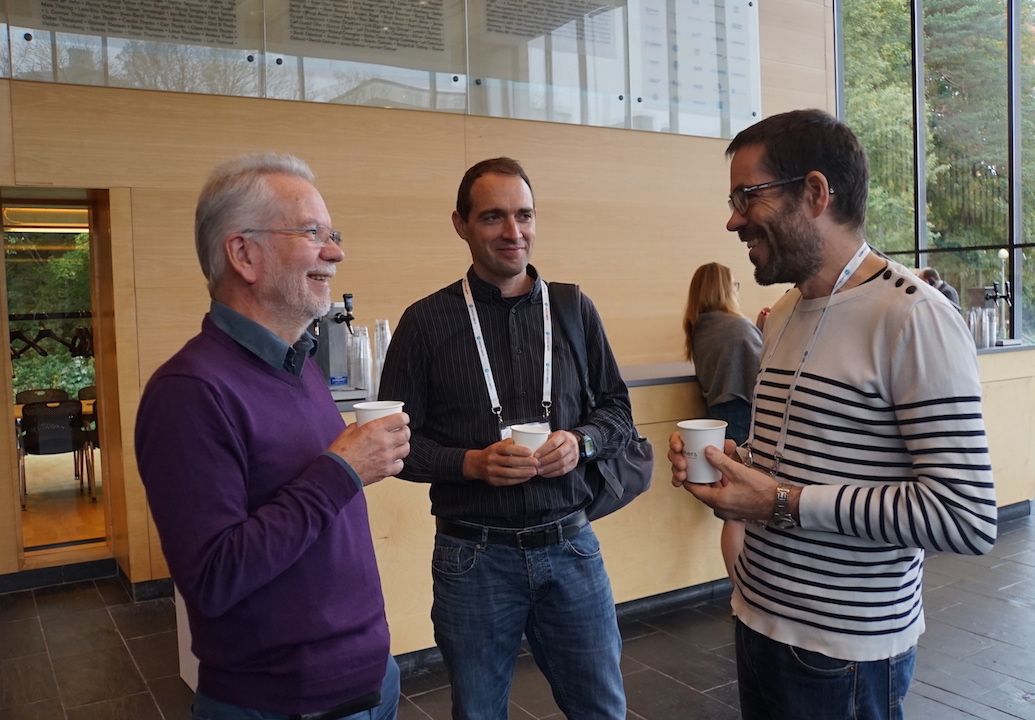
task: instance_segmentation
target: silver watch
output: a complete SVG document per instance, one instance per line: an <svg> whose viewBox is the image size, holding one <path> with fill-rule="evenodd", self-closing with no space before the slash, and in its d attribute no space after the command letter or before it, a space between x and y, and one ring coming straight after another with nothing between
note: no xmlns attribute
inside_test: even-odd
<svg viewBox="0 0 1035 720"><path fill-rule="evenodd" d="M796 528L798 524L790 513L789 502L791 487L783 484L779 484L776 489L776 496L774 510L772 517L766 524L769 527L780 530L786 530Z"/></svg>

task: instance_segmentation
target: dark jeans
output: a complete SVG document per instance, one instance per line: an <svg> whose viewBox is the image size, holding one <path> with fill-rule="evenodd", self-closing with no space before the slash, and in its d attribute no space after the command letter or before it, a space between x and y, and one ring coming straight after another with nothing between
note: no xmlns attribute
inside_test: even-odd
<svg viewBox="0 0 1035 720"><path fill-rule="evenodd" d="M733 440L739 446L747 440L750 429L751 407L750 403L740 398L717 404L708 409L708 416L713 419L727 421L726 437Z"/></svg>
<svg viewBox="0 0 1035 720"><path fill-rule="evenodd" d="M741 711L743 720L901 720L905 717L903 705L914 670L916 647L890 659L866 662L835 659L825 655L780 643L752 630L738 620L736 628L736 650Z"/></svg>
<svg viewBox="0 0 1035 720"><path fill-rule="evenodd" d="M435 636L450 675L453 705L452 717L458 720L507 720L508 698L516 659L524 632L535 660L551 686L556 703L569 720L626 720L626 706L620 665L621 645L612 593L595 534L587 522L575 536L555 544L528 549L462 539L437 533L433 561L434 602L432 612Z"/></svg>

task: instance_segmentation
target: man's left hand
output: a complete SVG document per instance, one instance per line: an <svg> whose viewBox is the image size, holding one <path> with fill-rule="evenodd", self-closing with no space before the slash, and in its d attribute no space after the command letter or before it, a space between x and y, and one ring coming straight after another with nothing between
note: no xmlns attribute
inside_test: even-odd
<svg viewBox="0 0 1035 720"><path fill-rule="evenodd" d="M539 476L547 478L559 477L571 471L578 465L579 457L578 440L574 434L565 430L559 430L551 433L542 446L536 450L535 455L539 462Z"/></svg>

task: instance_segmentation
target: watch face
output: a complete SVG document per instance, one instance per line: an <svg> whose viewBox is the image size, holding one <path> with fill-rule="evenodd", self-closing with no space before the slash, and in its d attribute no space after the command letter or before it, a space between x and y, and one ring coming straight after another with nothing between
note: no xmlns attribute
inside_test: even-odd
<svg viewBox="0 0 1035 720"><path fill-rule="evenodd" d="M593 456L595 452L595 447L592 439L589 435L581 434L581 442L580 453L583 458L589 458Z"/></svg>

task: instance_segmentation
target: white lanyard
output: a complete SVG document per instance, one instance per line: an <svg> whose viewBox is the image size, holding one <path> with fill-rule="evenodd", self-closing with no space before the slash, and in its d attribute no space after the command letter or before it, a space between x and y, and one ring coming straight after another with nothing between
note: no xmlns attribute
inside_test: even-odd
<svg viewBox="0 0 1035 720"><path fill-rule="evenodd" d="M783 456L794 392L809 355L814 348L826 313L835 295L856 271L871 251L868 244L864 242L840 273L835 283L808 342L788 390L779 436L770 473L774 478L777 474ZM763 376L774 356L784 332L793 318L797 303L780 329L767 355L762 361L755 385L747 450L746 464L750 466L753 462L752 451L759 392Z"/></svg>
<svg viewBox="0 0 1035 720"><path fill-rule="evenodd" d="M502 409L489 361L485 342L481 329L477 311L467 278L461 278L463 291L490 401L492 411L502 426ZM552 375L552 329L549 293L545 281L540 277L538 281L540 286L542 299L544 338L543 382L542 404L545 417L549 418L551 405Z"/></svg>

